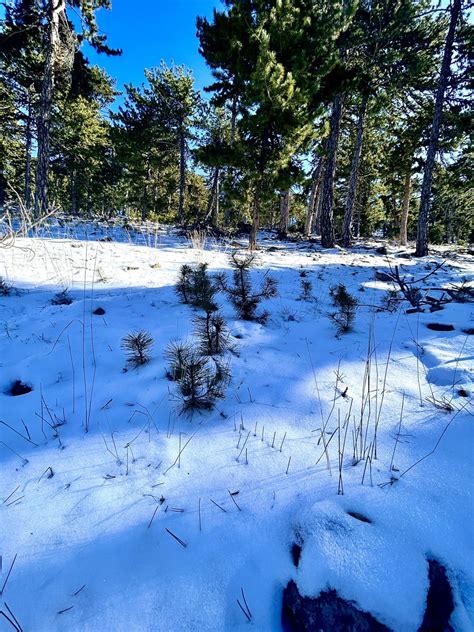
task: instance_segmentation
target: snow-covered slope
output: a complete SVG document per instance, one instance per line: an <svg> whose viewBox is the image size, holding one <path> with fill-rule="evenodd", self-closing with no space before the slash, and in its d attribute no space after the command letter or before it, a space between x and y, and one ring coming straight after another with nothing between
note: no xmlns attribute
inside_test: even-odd
<svg viewBox="0 0 474 632"><path fill-rule="evenodd" d="M210 413L187 418L176 414L175 385L167 379L164 351L169 341L190 336L194 310L178 301L173 287L182 263L208 262L210 271L228 270L230 246L217 245L201 251L174 237L157 233L144 244L95 241L90 239L24 238L0 252L0 273L15 290L0 299L0 550L3 560L1 610L5 601L25 630L130 631L245 630L249 624L237 602L245 593L254 630L280 630L281 590L292 577L306 596L330 586L397 632L416 631L422 620L428 584L427 557L437 558L447 569L456 604L452 622L457 631L474 629L472 498L474 421L472 401L474 352L473 337L463 332L473 327L474 307L468 303L451 303L441 312L406 314L407 303L395 312L376 311L390 285L374 279L374 270L388 272L388 262L401 264L405 272L423 276L438 257L423 262L375 254L374 250L324 251L308 246L263 244L253 276L257 283L269 269L279 283L279 297L265 302L271 316L266 325L236 320L232 307L221 293L218 299L236 342L230 361L232 380L225 399ZM337 337L327 314L331 309L329 287L342 281L360 302L353 332ZM137 370L126 366L121 337L142 328L155 338L151 361ZM467 255L451 259L425 283L438 287L473 276L474 265ZM11 396L7 391L17 379L33 388L27 395ZM69 305L51 305L54 294L67 288L73 300ZM299 568L294 567L289 549L296 539L303 545ZM302 279L312 281L312 299L300 300ZM431 331L427 323L453 324L453 332ZM0 629L14 629L3 617ZM408 469L435 448L434 454ZM99 316L92 313L99 306L106 312Z"/></svg>

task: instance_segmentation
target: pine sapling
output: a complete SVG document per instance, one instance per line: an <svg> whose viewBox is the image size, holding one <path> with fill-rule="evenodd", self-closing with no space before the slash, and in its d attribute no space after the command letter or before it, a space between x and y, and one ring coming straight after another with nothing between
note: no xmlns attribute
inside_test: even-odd
<svg viewBox="0 0 474 632"><path fill-rule="evenodd" d="M221 355L231 348L230 335L225 319L220 313L216 312L206 311L206 316L196 316L193 321L194 329L194 333L199 342L199 348L201 353L205 356Z"/></svg>
<svg viewBox="0 0 474 632"><path fill-rule="evenodd" d="M186 264L181 267L180 272L176 286L176 291L182 302L189 304L207 311L215 311L217 308L215 301L215 296L219 289L217 285L209 275L207 271L208 263L202 263L197 266L193 267Z"/></svg>
<svg viewBox="0 0 474 632"><path fill-rule="evenodd" d="M0 276L0 296L9 296L12 292L13 287L9 284Z"/></svg>
<svg viewBox="0 0 474 632"><path fill-rule="evenodd" d="M51 300L51 304L54 305L70 305L73 301L73 300L70 294L67 289L65 289L60 292L56 293L52 299Z"/></svg>
<svg viewBox="0 0 474 632"><path fill-rule="evenodd" d="M128 333L122 340L122 348L126 351L128 362L136 367L147 363L150 359L150 352L154 342L153 337L147 332L143 330L134 333Z"/></svg>
<svg viewBox="0 0 474 632"><path fill-rule="evenodd" d="M180 403L180 413L192 415L195 410L213 410L216 400L224 398L226 387L231 379L228 365L200 354L199 349L195 348L189 343L172 343L168 348L166 353L171 366L169 373L178 384L178 399Z"/></svg>
<svg viewBox="0 0 474 632"><path fill-rule="evenodd" d="M299 298L299 300L303 300L307 301L311 299L312 295L312 283L309 279L302 278L300 284L301 288L301 292Z"/></svg>
<svg viewBox="0 0 474 632"><path fill-rule="evenodd" d="M336 326L337 330L337 335L341 335L350 331L351 331L358 305L357 299L348 292L344 284L339 284L330 288L330 294L334 306L336 307L337 311L330 313L329 316Z"/></svg>
<svg viewBox="0 0 474 632"><path fill-rule="evenodd" d="M165 352L165 355L169 363L169 367L167 371L167 377L173 381L178 381L183 378L187 367L194 352L192 344L188 342L178 341L172 341L168 346Z"/></svg>
<svg viewBox="0 0 474 632"><path fill-rule="evenodd" d="M272 298L277 295L277 282L273 277L266 275L262 285L260 291L256 292L252 286L249 269L253 266L255 259L255 255L251 254L242 257L235 254L231 256L231 265L233 269L233 286L228 285L224 275L218 275L218 281L222 289L226 292L236 311L239 317L244 320L256 321L263 323L268 319L269 313L265 311L258 313L257 310L259 305L262 300Z"/></svg>

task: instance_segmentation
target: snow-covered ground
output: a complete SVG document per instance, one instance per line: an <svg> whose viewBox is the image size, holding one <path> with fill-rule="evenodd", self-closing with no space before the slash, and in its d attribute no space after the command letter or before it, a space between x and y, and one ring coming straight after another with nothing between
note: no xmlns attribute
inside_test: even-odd
<svg viewBox="0 0 474 632"><path fill-rule="evenodd" d="M293 577L303 594L316 596L323 588L333 588L397 632L416 631L423 617L428 585L428 557L445 565L454 595L453 628L467 632L474 629L473 462L474 337L462 331L474 328L474 304L450 303L443 311L406 314L407 302L394 312L376 311L390 285L373 276L398 263L405 274L426 275L440 256L418 261L365 249L324 251L315 246L263 241L253 276L257 284L269 269L279 283L279 296L264 303L271 315L266 325L238 320L224 295L217 297L236 342L229 361L233 380L214 411L188 418L176 414L175 384L167 379L164 351L169 341L190 336L195 310L179 302L174 287L182 263L208 262L210 271L228 271L231 245L212 244L205 250L192 249L186 241L163 231L105 242L102 228L67 226L47 236L17 239L12 247L0 249L0 274L15 290L0 299L0 547L2 558L0 609L7 613L5 601L25 631L161 631L280 630L282 589ZM327 315L332 309L328 289L341 281L360 301L353 332L338 337ZM121 341L125 334L141 329L149 331L155 340L150 363L128 371ZM458 254L424 283L438 288L473 276L473 257ZM34 389L25 395L11 396L7 391L17 379ZM51 298L66 288L74 301L68 305L52 305ZM301 561L296 569L289 550L296 540L302 545ZM300 300L302 279L312 281L312 299ZM432 322L454 325L454 331L440 332L426 328ZM239 607L243 591L252 615L250 624ZM0 630L14 629L2 616ZM451 413L441 409L439 402L450 403ZM99 306L106 311L101 317L91 313Z"/></svg>

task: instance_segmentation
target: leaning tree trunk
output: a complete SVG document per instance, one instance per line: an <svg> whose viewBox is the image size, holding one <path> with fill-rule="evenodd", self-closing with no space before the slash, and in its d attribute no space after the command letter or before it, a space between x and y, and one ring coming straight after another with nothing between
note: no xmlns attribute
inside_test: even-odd
<svg viewBox="0 0 474 632"><path fill-rule="evenodd" d="M407 229L409 212L411 192L411 169L408 169L405 175L403 201L401 217L400 224L400 230L399 241L401 246L407 246L408 241L407 234Z"/></svg>
<svg viewBox="0 0 474 632"><path fill-rule="evenodd" d="M368 95L363 95L360 107L359 113L354 151L352 160L350 182L347 196L345 212L343 223L342 238L342 243L344 247L350 246L352 238L352 228L353 212L357 191L357 186L359 171L362 150L364 126L368 100Z"/></svg>
<svg viewBox="0 0 474 632"><path fill-rule="evenodd" d="M180 225L184 224L185 195L186 181L186 145L184 123L182 123L180 129L179 137L180 149L180 168L179 191L179 200L178 221Z"/></svg>
<svg viewBox="0 0 474 632"><path fill-rule="evenodd" d="M59 42L59 23L61 14L66 10L64 0L48 0L48 26L46 58L45 58L39 106L37 128L37 160L34 211L36 218L48 212L48 185L49 163L50 133L52 106L54 87L54 68L56 52Z"/></svg>
<svg viewBox="0 0 474 632"><path fill-rule="evenodd" d="M290 196L290 191L289 189L280 195L280 216L278 233L280 238L285 238L288 233L289 216Z"/></svg>
<svg viewBox="0 0 474 632"><path fill-rule="evenodd" d="M318 163L314 169L312 174L311 189L307 209L304 228L304 237L310 237L313 229L314 222L318 199L320 192L322 178L323 172L324 158L320 156Z"/></svg>
<svg viewBox="0 0 474 632"><path fill-rule="evenodd" d="M420 200L416 249L416 256L420 257L428 255L428 221L432 181L435 158L438 148L440 130L441 126L445 94L449 79L455 33L461 10L461 0L453 0L451 7L450 23L444 49L442 64L437 89L433 119L423 178Z"/></svg>
<svg viewBox="0 0 474 632"><path fill-rule="evenodd" d="M333 205L334 193L334 183L336 167L340 125L342 113L343 98L343 94L341 93L336 96L333 107L330 124L330 134L328 140L328 149L326 166L322 192L322 201L320 218L321 234L321 245L326 248L334 247Z"/></svg>
<svg viewBox="0 0 474 632"><path fill-rule="evenodd" d="M33 114L32 109L32 98L30 92L28 91L27 113L25 135L25 165L24 188L24 205L27 212L30 208L31 204L31 173L32 151L32 118Z"/></svg>

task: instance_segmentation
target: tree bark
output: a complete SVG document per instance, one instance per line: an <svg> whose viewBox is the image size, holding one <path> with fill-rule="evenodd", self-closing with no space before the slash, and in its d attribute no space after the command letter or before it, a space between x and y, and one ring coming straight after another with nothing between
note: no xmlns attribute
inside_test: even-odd
<svg viewBox="0 0 474 632"><path fill-rule="evenodd" d="M341 93L336 96L334 101L330 124L330 134L328 140L328 149L326 166L322 192L322 201L320 218L321 232L321 245L325 248L330 248L334 246L333 206L334 192L334 182L336 169L340 124L342 114L343 98L343 94Z"/></svg>
<svg viewBox="0 0 474 632"><path fill-rule="evenodd" d="M230 143L231 147L234 147L236 133L237 117L237 109L238 101L237 96L234 95L232 99L231 108L230 133ZM231 217L231 209L227 201L225 206L224 213L224 224L227 228L229 226ZM231 181L233 180L235 171L233 167L228 167L228 176Z"/></svg>
<svg viewBox="0 0 474 632"><path fill-rule="evenodd" d="M435 158L438 148L440 131L446 90L449 79L455 33L461 10L461 0L453 0L450 12L450 22L445 44L441 69L437 89L434 112L429 143L424 171L420 200L420 204L417 233L416 256L420 257L428 255L428 222L432 181Z"/></svg>
<svg viewBox="0 0 474 632"><path fill-rule="evenodd" d="M49 165L50 131L54 85L55 81L54 68L56 50L59 44L59 23L61 14L65 12L65 5L64 0L48 0L48 22L47 49L43 73L37 125L37 143L38 147L37 158L34 213L37 218L48 211L48 185Z"/></svg>
<svg viewBox="0 0 474 632"><path fill-rule="evenodd" d="M400 224L400 230L399 241L401 246L407 246L407 229L409 212L411 192L411 170L410 167L405 175L403 200L401 217Z"/></svg>
<svg viewBox="0 0 474 632"><path fill-rule="evenodd" d="M217 227L219 223L219 210L220 178L220 171L219 167L215 167L214 188L214 210L212 216L212 226Z"/></svg>
<svg viewBox="0 0 474 632"><path fill-rule="evenodd" d="M77 198L76 172L77 171L73 168L70 175L70 185L71 207L71 215L76 216L78 211Z"/></svg>
<svg viewBox="0 0 474 632"><path fill-rule="evenodd" d="M24 197L24 205L27 212L30 208L31 204L31 173L32 151L32 118L33 114L32 109L32 101L31 94L28 90L27 100L27 112L25 136L25 162Z"/></svg>
<svg viewBox="0 0 474 632"><path fill-rule="evenodd" d="M260 201L258 195L259 195L257 186L254 195L253 203L252 220L252 225L251 230L249 236L249 250L258 250L257 241L257 236L259 228L260 218Z"/></svg>
<svg viewBox="0 0 474 632"><path fill-rule="evenodd" d="M347 196L345 212L343 223L342 238L342 243L344 247L349 247L352 240L352 230L353 212L357 191L357 186L363 141L364 126L368 101L368 95L363 95L360 107L357 126L355 146L352 160L350 182Z"/></svg>
<svg viewBox="0 0 474 632"><path fill-rule="evenodd" d="M290 191L289 189L281 194L280 199L280 216L278 233L280 238L284 238L287 237L288 231L289 217L290 195Z"/></svg>
<svg viewBox="0 0 474 632"><path fill-rule="evenodd" d="M313 170L312 176L310 196L309 197L304 229L304 236L308 238L312 234L316 210L317 210L317 204L320 191L323 172L324 158L320 157L316 166Z"/></svg>
<svg viewBox="0 0 474 632"><path fill-rule="evenodd" d="M179 138L180 148L180 169L179 192L179 199L178 222L180 225L184 224L185 197L186 179L186 145L184 125L183 122L181 125Z"/></svg>

